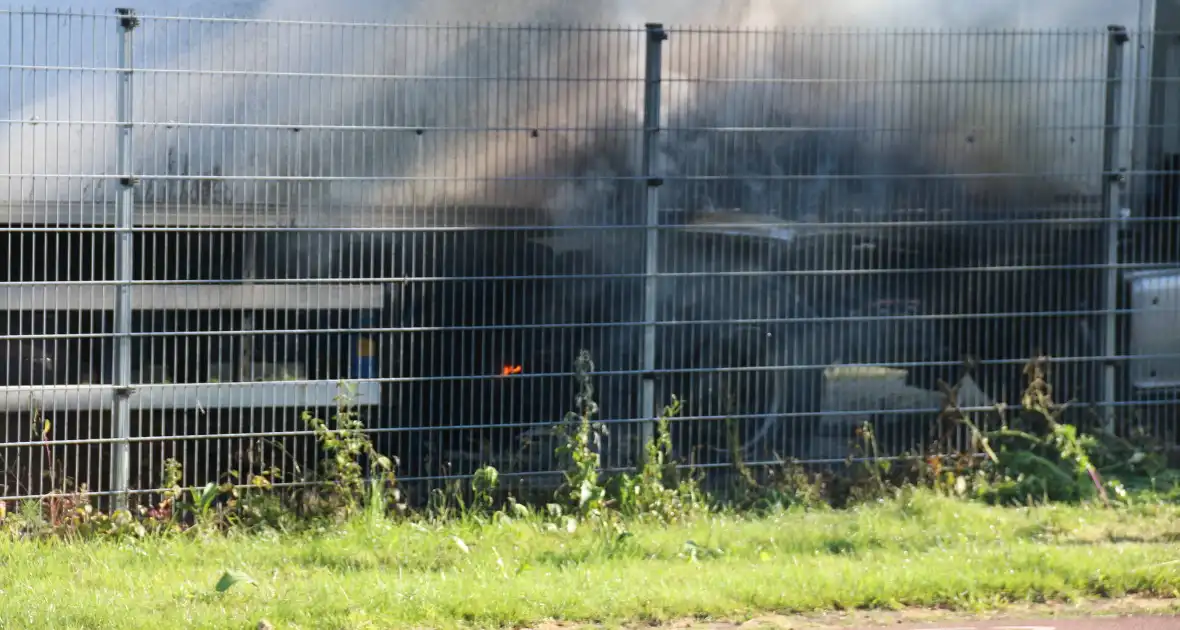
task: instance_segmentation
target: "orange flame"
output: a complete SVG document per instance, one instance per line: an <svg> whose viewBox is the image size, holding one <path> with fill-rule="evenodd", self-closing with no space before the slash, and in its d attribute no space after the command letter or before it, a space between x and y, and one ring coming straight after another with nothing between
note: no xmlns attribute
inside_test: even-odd
<svg viewBox="0 0 1180 630"><path fill-rule="evenodd" d="M506 365L502 367L501 374L502 376L506 376L516 374L521 374L523 371L523 366L519 365Z"/></svg>

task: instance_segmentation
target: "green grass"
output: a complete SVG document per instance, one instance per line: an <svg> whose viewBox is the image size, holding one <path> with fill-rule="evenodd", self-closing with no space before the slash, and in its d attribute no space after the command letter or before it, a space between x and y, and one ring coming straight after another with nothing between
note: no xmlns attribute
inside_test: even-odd
<svg viewBox="0 0 1180 630"><path fill-rule="evenodd" d="M1140 506L1118 510L1076 507L996 508L918 493L905 500L845 511L787 512L768 517L712 516L684 525L628 524L631 535L620 538L610 529L583 524L574 531L535 519L493 524L363 523L315 534L179 536L164 539L76 542L0 542L0 628L253 628L264 618L279 628L525 627L552 619L607 622L650 621L692 616L734 618L756 613L915 606L987 608L1004 603L1132 594L1175 597L1180 589L1180 537L1180 509L1170 506ZM218 593L214 587L226 570L240 570L255 580Z"/></svg>

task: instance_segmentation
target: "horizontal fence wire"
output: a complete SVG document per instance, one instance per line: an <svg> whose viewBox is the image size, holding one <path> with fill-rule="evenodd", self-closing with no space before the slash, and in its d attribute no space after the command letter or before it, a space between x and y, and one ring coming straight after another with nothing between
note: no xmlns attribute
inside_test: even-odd
<svg viewBox="0 0 1180 630"><path fill-rule="evenodd" d="M7 260L1 280L0 501L85 489L98 497L139 497L159 489L167 459L182 462L186 486L279 467L282 487L306 485L320 455L308 418L356 412L379 450L397 458L400 478L437 484L463 478L485 464L530 487L552 488L565 464L554 454L579 390L590 384L607 432L601 445L604 471L625 471L637 463L657 413L675 398L683 405L669 425L680 465L713 471L793 460L829 465L845 462L858 428L870 423L882 459L973 448L965 433L948 442L937 431L948 401L939 382L955 386L957 408L985 427L1018 414L1029 360L1046 355L1055 397L1073 402L1071 420L1175 440L1180 337L1174 333L1180 294L1173 181L1180 166L1172 76L1143 73L1136 47L1167 60L1172 39L1148 32L1062 31L847 30L336 22L3 9L0 17L0 210Z"/></svg>

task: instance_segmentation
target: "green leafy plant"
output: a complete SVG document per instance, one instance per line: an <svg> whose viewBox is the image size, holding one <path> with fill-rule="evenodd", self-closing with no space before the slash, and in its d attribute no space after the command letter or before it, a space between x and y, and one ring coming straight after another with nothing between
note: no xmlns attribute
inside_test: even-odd
<svg viewBox="0 0 1180 630"><path fill-rule="evenodd" d="M557 456L566 463L563 487L559 490L583 517L598 515L605 506L606 490L600 482L600 456L598 450L607 431L605 425L593 419L599 410L594 398L594 389L591 378L594 367L588 351L582 350L575 361L575 376L579 389L575 399L575 410L567 413L563 427L565 431L565 440L555 449Z"/></svg>
<svg viewBox="0 0 1180 630"><path fill-rule="evenodd" d="M473 505L478 509L487 510L492 508L494 501L493 496L499 486L499 473L497 469L491 466L483 466L475 472L472 478L471 485L473 496Z"/></svg>
<svg viewBox="0 0 1180 630"><path fill-rule="evenodd" d="M1077 426L1059 421L1067 406L1056 403L1048 377L1048 357L1036 357L1028 362L1023 371L1026 381L1021 400L1021 410L1015 425L1009 424L1005 407L996 408L1002 425L994 431L981 431L966 413L960 410L954 396L955 390L942 386L948 395L941 416L945 425L949 422L967 427L971 432L973 445L984 454L972 476L961 469L949 475L955 480L956 494L967 494L966 486L970 485L975 495L988 501L1021 504L1042 501L1075 501L1096 495L1106 506L1110 504L1107 487L1091 456L1099 442L1094 436L1080 433ZM938 470L940 476L948 473Z"/></svg>
<svg viewBox="0 0 1180 630"><path fill-rule="evenodd" d="M654 436L644 447L644 455L642 465L636 475L623 474L618 478L617 489L619 510L629 517L651 517L667 522L684 519L704 509L706 504L697 480L690 475L682 476L673 456L670 421L681 412L681 401L674 395L671 403L665 407L656 422Z"/></svg>
<svg viewBox="0 0 1180 630"><path fill-rule="evenodd" d="M729 504L735 510L764 513L795 507L814 508L828 505L833 499L821 475L808 472L801 464L791 461L782 461L776 465L763 467L761 478L747 468L739 471Z"/></svg>
<svg viewBox="0 0 1180 630"><path fill-rule="evenodd" d="M320 467L320 478L321 498L330 509L342 517L355 513L367 496L371 496L370 483L380 484L382 488L396 490L395 463L391 458L377 452L353 405L354 396L350 393L343 393L337 396L337 409L328 422L309 412L303 412L303 420L314 432L317 441L325 454ZM362 465L362 459L368 460L368 468Z"/></svg>

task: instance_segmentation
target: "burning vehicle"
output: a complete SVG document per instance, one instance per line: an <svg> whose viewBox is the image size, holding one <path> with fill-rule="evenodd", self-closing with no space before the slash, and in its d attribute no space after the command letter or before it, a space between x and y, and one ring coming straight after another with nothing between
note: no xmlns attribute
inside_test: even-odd
<svg viewBox="0 0 1180 630"><path fill-rule="evenodd" d="M884 448L897 453L930 443L943 396L937 382L958 386L958 405L983 408L1020 399L1022 363L1035 356L1090 357L1101 354L1095 303L1102 289L1099 229L1061 220L1063 211L1022 209L1011 216L997 209L986 221L955 220L956 210L896 212L886 221L801 222L737 211L665 212L660 234L656 335L656 402L661 407L679 398L682 410L671 424L676 455L703 465L721 465L738 454L748 463L787 457L819 460L844 458L854 427L872 421ZM595 363L593 378L600 419L610 428L603 456L608 465L628 466L636 453L637 421L651 417L640 405L644 276L634 257L618 254L639 247L643 230L575 230L504 225L452 234L445 254L392 291L381 362L393 382L381 420L406 466L425 475L445 461L456 474L500 457L500 466L542 470L553 450L546 437L572 408L578 385L571 373L579 351L587 350ZM1059 371L1068 396L1094 397L1098 374L1087 362L1067 363ZM397 247L422 252L430 238L410 232Z"/></svg>

